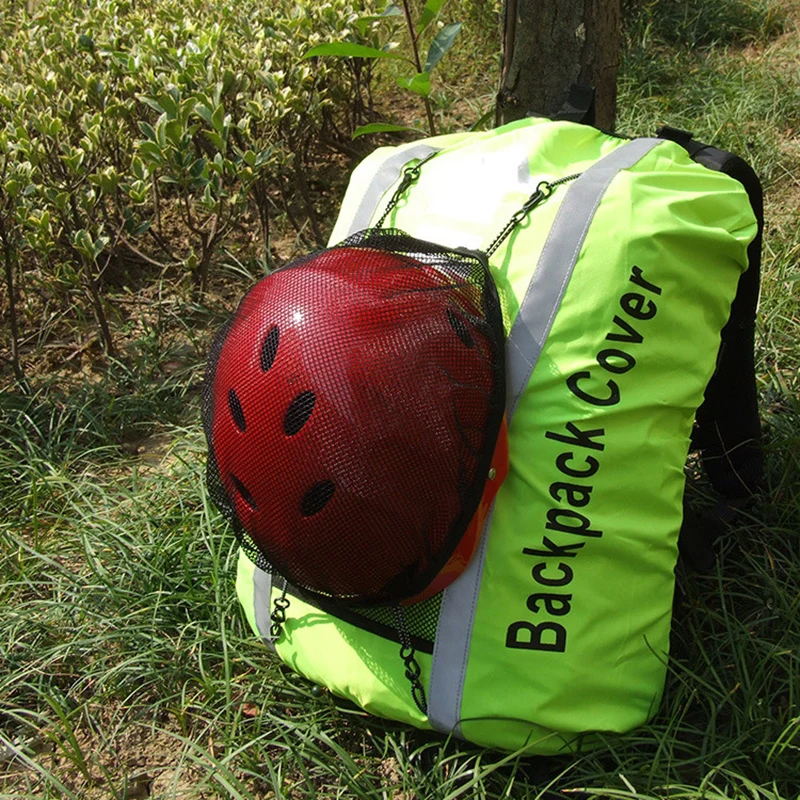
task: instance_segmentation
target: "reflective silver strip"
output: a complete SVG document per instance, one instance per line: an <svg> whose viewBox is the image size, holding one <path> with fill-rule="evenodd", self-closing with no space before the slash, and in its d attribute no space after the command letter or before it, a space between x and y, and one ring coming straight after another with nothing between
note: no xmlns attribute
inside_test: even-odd
<svg viewBox="0 0 800 800"><path fill-rule="evenodd" d="M412 160L420 160L433 152L437 152L440 149L424 144L420 144L392 153L374 173L362 197L357 210L349 226L346 236L369 227L371 220L379 202L387 191L399 178L405 166Z"/></svg>
<svg viewBox="0 0 800 800"><path fill-rule="evenodd" d="M435 639L427 701L427 715L432 726L439 732L461 736L460 723L460 712L473 623L494 508L493 502L485 520L478 549L465 570L443 593Z"/></svg>
<svg viewBox="0 0 800 800"><path fill-rule="evenodd" d="M256 625L260 636L267 645L274 650L273 637L271 633L271 601L272 579L271 574L255 566L253 577L254 592L253 597Z"/></svg>
<svg viewBox="0 0 800 800"><path fill-rule="evenodd" d="M655 139L636 139L618 148L586 170L581 177L570 184L551 228L507 341L507 412L509 424L523 394L550 330L594 215L608 187L619 172L632 166L663 140ZM483 528L480 548L463 574L444 591L437 627L428 693L428 715L430 723L436 730L461 736L460 715L471 639L493 513L493 506Z"/></svg>
<svg viewBox="0 0 800 800"><path fill-rule="evenodd" d="M620 171L632 166L663 140L652 138L635 139L614 151L593 165L570 185L545 242L538 263L511 329L507 344L507 412L509 422L528 384L531 375L551 328L593 217L611 181ZM564 252L572 246L572 252Z"/></svg>

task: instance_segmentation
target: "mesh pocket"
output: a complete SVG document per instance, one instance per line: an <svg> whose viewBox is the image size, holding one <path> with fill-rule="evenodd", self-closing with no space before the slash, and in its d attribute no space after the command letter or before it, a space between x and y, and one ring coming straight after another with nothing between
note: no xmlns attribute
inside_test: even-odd
<svg viewBox="0 0 800 800"><path fill-rule="evenodd" d="M396 603L419 594L446 564L478 507L504 409L503 332L499 299L485 259L479 253L451 250L412 238L396 230L368 230L355 235L338 246L298 260L264 278L247 295L212 345L203 396L203 422L209 446L208 485L212 499L228 518L248 555L261 567L277 573L318 601L363 606ZM357 612L381 625L381 610ZM432 641L436 618L422 626Z"/></svg>

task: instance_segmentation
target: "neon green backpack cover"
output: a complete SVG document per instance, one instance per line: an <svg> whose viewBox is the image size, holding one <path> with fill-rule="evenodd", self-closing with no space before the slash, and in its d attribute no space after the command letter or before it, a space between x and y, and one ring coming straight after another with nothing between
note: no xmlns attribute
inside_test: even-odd
<svg viewBox="0 0 800 800"><path fill-rule="evenodd" d="M465 572L441 594L406 610L427 701L427 714L415 705L389 610L357 612L312 606L293 594L278 639L272 642L270 613L284 585L240 555L236 588L251 626L291 668L373 713L489 746L544 754L564 752L592 741L591 732L625 732L647 721L657 712L665 679L686 459L694 418L715 365L720 339L758 224L740 182L695 163L677 143L658 139L623 140L575 123L528 119L490 131L442 136L374 152L354 170L330 244L377 222L407 167L434 153L383 224L449 247L484 249L540 184L576 175L534 208L490 259L503 306L506 335L510 470L485 524L478 550Z"/></svg>

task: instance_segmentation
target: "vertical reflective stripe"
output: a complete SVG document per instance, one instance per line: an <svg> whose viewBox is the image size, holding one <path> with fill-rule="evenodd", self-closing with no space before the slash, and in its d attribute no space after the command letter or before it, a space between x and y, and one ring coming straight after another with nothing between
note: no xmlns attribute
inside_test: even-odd
<svg viewBox="0 0 800 800"><path fill-rule="evenodd" d="M270 616L272 579L271 574L255 566L253 577L253 597L256 625L261 638L274 650Z"/></svg>
<svg viewBox="0 0 800 800"><path fill-rule="evenodd" d="M569 186L551 228L507 341L506 361L507 377L507 412L509 424L529 380L550 330L594 215L608 187L619 172L632 166L663 140L656 139L636 139L618 148L594 164ZM439 732L461 734L460 722L462 701L472 633L493 514L489 513L484 527L480 546L465 572L444 591L437 628L428 693L428 714L431 725Z"/></svg>
<svg viewBox="0 0 800 800"><path fill-rule="evenodd" d="M434 645L428 694L428 718L433 728L443 733L453 732L460 737L460 711L472 629L494 508L493 502L483 526L479 548L463 573L443 593Z"/></svg>
<svg viewBox="0 0 800 800"><path fill-rule="evenodd" d="M365 190L360 203L347 231L347 236L369 227L371 220L379 202L387 191L399 178L405 166L412 160L420 160L431 153L439 149L426 144L421 144L394 152L386 159L376 171Z"/></svg>

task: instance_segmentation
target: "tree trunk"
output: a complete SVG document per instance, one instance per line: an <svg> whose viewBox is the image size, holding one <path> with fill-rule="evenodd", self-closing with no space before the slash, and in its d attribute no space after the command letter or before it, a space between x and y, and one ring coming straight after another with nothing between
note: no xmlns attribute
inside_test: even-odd
<svg viewBox="0 0 800 800"><path fill-rule="evenodd" d="M503 69L497 105L496 122L506 123L534 113L550 116L558 112L564 103L573 84L592 86L596 89L595 124L606 131L614 130L616 103L616 85L620 46L620 0L505 0L503 10Z"/></svg>

